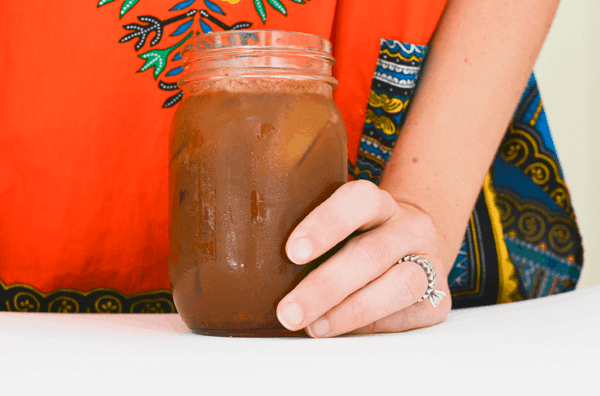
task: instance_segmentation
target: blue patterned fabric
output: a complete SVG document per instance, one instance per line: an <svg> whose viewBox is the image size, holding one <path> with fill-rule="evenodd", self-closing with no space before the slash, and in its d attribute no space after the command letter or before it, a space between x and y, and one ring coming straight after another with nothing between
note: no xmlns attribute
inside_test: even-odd
<svg viewBox="0 0 600 396"><path fill-rule="evenodd" d="M356 166L352 170L355 179L366 179L378 184L386 164L390 157L394 147L409 104L409 100L413 96L422 62L426 54L427 47L414 45L406 45L397 41L382 40L380 52L370 92L365 124L359 147L359 154Z"/></svg>
<svg viewBox="0 0 600 396"><path fill-rule="evenodd" d="M526 298L538 297L565 291L573 290L579 278L583 261L583 250L574 211L553 142L536 81L532 75L496 157L493 168L493 184L497 194L497 203L502 212L502 224L509 253L516 266Z"/></svg>
<svg viewBox="0 0 600 396"><path fill-rule="evenodd" d="M577 224L535 79L532 74L490 170L491 184L487 189L496 199L491 205L485 198L483 188L474 208L462 245L448 279L455 308L486 305L544 296L574 289L581 271L583 260L583 249ZM381 40L380 52L371 88L364 127L356 164L349 163L350 173L357 179L366 179L378 184L392 153L417 83L428 48L389 40ZM513 281L518 285L509 296L500 297L503 282ZM508 262L516 279L508 278L502 266ZM499 246L493 230L501 230L503 238ZM503 252L507 252L509 257L503 258ZM499 220L492 213L499 213Z"/></svg>

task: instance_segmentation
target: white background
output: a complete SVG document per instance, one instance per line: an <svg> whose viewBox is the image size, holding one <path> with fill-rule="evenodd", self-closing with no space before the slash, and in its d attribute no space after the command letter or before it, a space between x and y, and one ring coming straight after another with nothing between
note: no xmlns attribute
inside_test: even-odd
<svg viewBox="0 0 600 396"><path fill-rule="evenodd" d="M583 236L585 263L578 288L588 287L600 283L600 81L600 0L562 0L555 19L534 70L537 77L548 120L570 192L580 228Z"/></svg>

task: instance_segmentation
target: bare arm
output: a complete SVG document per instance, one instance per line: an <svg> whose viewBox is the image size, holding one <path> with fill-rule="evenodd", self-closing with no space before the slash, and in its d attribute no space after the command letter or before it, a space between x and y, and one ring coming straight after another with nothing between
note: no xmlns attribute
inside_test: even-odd
<svg viewBox="0 0 600 396"><path fill-rule="evenodd" d="M438 236L438 256L447 267L452 265L458 251L466 226L484 179L533 68L558 6L559 0L450 0L431 43L431 47L421 79L407 119L381 185L387 191L397 200L413 203L430 215L436 227Z"/></svg>

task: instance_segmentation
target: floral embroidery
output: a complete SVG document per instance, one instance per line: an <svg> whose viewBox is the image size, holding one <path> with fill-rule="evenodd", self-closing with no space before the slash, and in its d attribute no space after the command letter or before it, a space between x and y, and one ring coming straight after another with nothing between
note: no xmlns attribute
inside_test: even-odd
<svg viewBox="0 0 600 396"><path fill-rule="evenodd" d="M171 12L186 11L172 17L163 20L153 15L137 15L138 23L128 23L122 27L128 32L120 39L119 43L134 42L134 49L137 53L145 47L154 47L170 38L186 34L183 38L163 48L155 49L150 49L137 56L145 61L138 72L152 70L153 79L158 80L158 88L163 91L176 91L164 100L162 108L171 108L183 98L183 91L177 87L176 76L183 72L181 53L177 50L190 38L195 34L209 33L218 30L224 31L246 29L251 28L253 24L247 21L239 21L232 23L226 22L227 13L212 0L185 0L177 3L168 10ZM141 0L124 0L121 4L119 15L120 20L138 4ZM266 24L267 12L263 0L254 0L255 9L264 24ZM270 7L287 17L288 11L285 5L279 0L266 0ZM116 0L98 0L97 9L112 3ZM179 22L178 26L167 36L168 26ZM289 0L299 4L306 4L307 0ZM194 6L199 8L189 8Z"/></svg>

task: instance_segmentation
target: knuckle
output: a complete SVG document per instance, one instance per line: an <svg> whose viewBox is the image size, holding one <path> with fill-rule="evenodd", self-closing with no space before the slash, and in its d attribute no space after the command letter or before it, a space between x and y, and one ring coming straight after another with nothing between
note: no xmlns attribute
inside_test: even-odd
<svg viewBox="0 0 600 396"><path fill-rule="evenodd" d="M378 270L388 262L388 251L389 247L387 241L377 234L365 234L360 237L358 241L354 243L351 250L355 260L363 266L374 270Z"/></svg>
<svg viewBox="0 0 600 396"><path fill-rule="evenodd" d="M374 203L376 208L381 202L382 198L381 191L378 186L371 182L366 180L358 180L347 184L351 194L354 194L359 197L364 202Z"/></svg>

